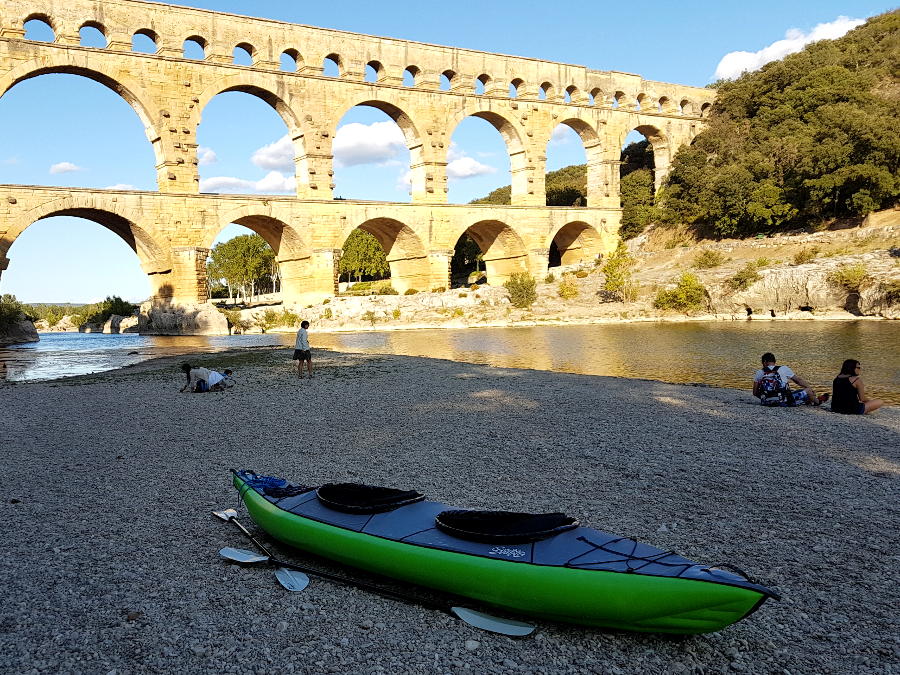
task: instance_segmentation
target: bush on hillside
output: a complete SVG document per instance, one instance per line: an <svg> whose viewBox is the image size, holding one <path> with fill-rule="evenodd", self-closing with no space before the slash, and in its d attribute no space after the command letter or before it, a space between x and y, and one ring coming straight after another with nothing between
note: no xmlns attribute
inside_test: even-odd
<svg viewBox="0 0 900 675"><path fill-rule="evenodd" d="M708 294L706 289L695 275L685 272L678 279L674 288L660 291L654 300L654 307L661 309L667 309L685 312L697 310L705 307L708 303Z"/></svg>
<svg viewBox="0 0 900 675"><path fill-rule="evenodd" d="M852 265L843 265L832 271L828 274L827 279L830 283L841 287L850 292L858 292L863 284L869 280L870 276L865 265L860 263Z"/></svg>
<svg viewBox="0 0 900 675"><path fill-rule="evenodd" d="M511 275L504 285L508 292L510 300L513 306L524 309L529 307L537 300L536 287L536 281L532 276L524 272L519 272Z"/></svg>
<svg viewBox="0 0 900 675"><path fill-rule="evenodd" d="M721 252L714 250L706 249L696 255L693 262L693 267L697 269L711 269L719 266L725 262L725 257Z"/></svg>

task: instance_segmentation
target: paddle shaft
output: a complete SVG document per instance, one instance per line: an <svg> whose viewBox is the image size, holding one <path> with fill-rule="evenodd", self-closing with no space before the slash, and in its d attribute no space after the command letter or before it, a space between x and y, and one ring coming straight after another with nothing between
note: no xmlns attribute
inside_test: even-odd
<svg viewBox="0 0 900 675"><path fill-rule="evenodd" d="M231 517L228 521L235 524L245 536L249 538L258 549L269 558L269 562L276 566L291 569L347 586L356 587L386 598L424 607L428 609L440 611L453 615L450 609L450 605L426 600L386 589L366 582L349 578L297 564L277 559L235 518Z"/></svg>

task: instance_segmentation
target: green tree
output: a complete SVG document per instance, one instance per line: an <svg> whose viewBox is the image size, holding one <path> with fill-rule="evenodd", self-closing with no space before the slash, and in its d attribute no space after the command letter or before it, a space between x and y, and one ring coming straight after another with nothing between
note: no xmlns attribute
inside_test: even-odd
<svg viewBox="0 0 900 675"><path fill-rule="evenodd" d="M621 201L623 209L621 220L620 236L625 239L630 239L640 234L650 222L654 215L654 196L653 173L648 169L641 169L628 173L621 181Z"/></svg>
<svg viewBox="0 0 900 675"><path fill-rule="evenodd" d="M355 229L348 237L344 245L342 254L339 264L339 275L347 274L348 280L354 275L359 282L365 277L372 279L382 279L388 277L390 272L384 249L373 235L360 229Z"/></svg>
<svg viewBox="0 0 900 675"><path fill-rule="evenodd" d="M634 260L621 240L617 248L606 261L601 269L605 276L603 289L612 299L620 301L631 301L635 299L637 290L632 279L632 272Z"/></svg>
<svg viewBox="0 0 900 675"><path fill-rule="evenodd" d="M238 290L245 300L253 298L260 286L274 286L272 279L272 269L275 264L275 253L258 234L238 236L218 244L212 249L207 265L208 278L214 285L217 281L228 287L229 299L233 300Z"/></svg>
<svg viewBox="0 0 900 675"><path fill-rule="evenodd" d="M472 272L480 270L483 258L483 254L479 245L469 235L463 235L457 242L454 248L454 253L451 259L450 266L451 275L455 277L459 275L468 275Z"/></svg>

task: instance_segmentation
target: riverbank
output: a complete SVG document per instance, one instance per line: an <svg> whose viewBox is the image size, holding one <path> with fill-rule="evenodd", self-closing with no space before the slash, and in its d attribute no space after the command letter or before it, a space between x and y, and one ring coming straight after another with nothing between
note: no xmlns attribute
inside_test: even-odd
<svg viewBox="0 0 900 675"><path fill-rule="evenodd" d="M893 583L900 453L900 409L891 407L864 418L850 418L811 408L762 410L745 392L604 377L508 369L420 358L319 352L316 379L296 381L284 347L195 357L210 367L235 366L239 384L227 393L179 396L178 356L99 375L49 382L0 385L4 413L0 436L7 460L1 512L12 532L0 570L10 601L0 606L0 670L76 672L343 672L630 673L634 672L885 673L900 667L894 619L900 594ZM708 563L730 561L779 589L785 597L720 633L680 640L540 623L534 636L520 641L479 632L449 617L316 581L303 594L288 594L266 570L230 567L215 555L221 546L246 546L237 532L209 516L210 509L237 504L227 475L230 467L282 474L302 482L354 481L419 488L430 497L467 507L566 511L588 525L634 537Z"/></svg>

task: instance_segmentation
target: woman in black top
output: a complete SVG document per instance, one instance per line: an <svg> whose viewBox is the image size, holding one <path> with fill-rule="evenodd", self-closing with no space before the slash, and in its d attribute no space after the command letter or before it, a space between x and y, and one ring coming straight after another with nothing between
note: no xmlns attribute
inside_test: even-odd
<svg viewBox="0 0 900 675"><path fill-rule="evenodd" d="M832 411L847 414L865 414L873 411L885 405L881 400L867 398L860 375L861 365L857 360L849 359L844 361L840 373L833 381Z"/></svg>

